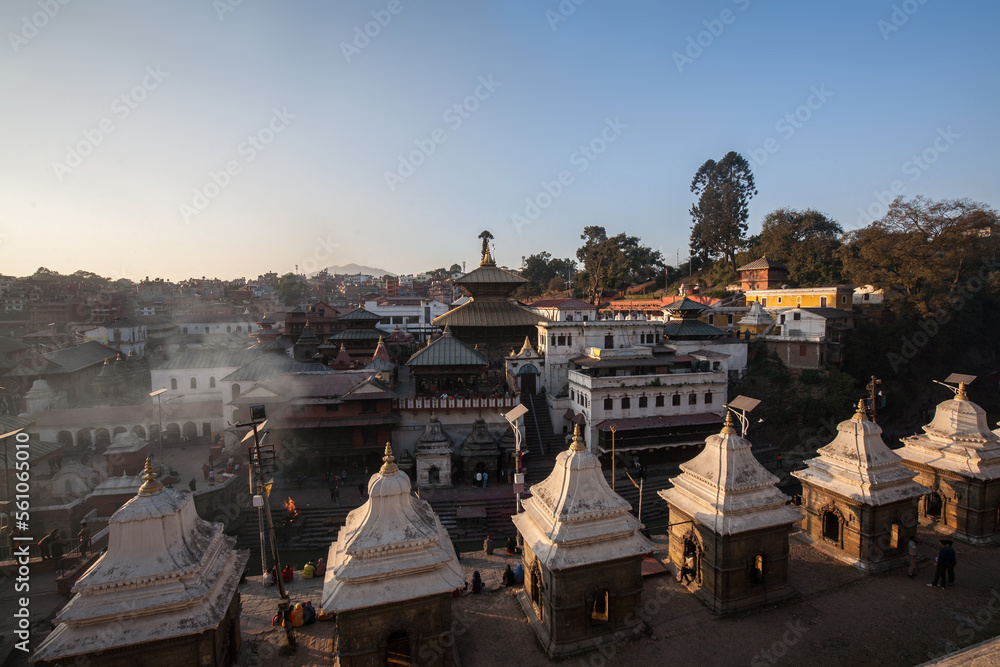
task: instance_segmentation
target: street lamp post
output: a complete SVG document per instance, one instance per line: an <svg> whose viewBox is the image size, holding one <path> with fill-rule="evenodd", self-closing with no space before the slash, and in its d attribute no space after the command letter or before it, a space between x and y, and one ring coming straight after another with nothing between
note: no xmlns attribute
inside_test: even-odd
<svg viewBox="0 0 1000 667"><path fill-rule="evenodd" d="M521 497L524 483L523 474L521 471L521 433L516 421L529 411L522 403L517 406L503 415L510 425L514 432L515 436L515 471L516 514L522 512ZM518 545L521 546L522 538L519 530L517 536Z"/></svg>
<svg viewBox="0 0 1000 667"><path fill-rule="evenodd" d="M149 393L149 397L156 397L158 404L158 435L160 455L160 459L159 463L160 467L160 476L163 477L164 468L163 445L162 420L162 402L161 395L167 391L167 388L162 388Z"/></svg>

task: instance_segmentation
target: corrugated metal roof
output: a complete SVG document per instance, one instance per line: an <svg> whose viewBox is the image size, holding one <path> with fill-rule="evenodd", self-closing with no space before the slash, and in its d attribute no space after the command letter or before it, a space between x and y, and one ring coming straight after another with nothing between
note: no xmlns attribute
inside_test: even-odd
<svg viewBox="0 0 1000 667"><path fill-rule="evenodd" d="M461 306L439 316L433 320L433 324L440 326L448 325L453 326L478 327L501 326L535 326L539 322L550 320L546 317L506 300L492 301L483 301L473 300Z"/></svg>
<svg viewBox="0 0 1000 667"><path fill-rule="evenodd" d="M723 330L698 320L688 319L684 320L669 322L664 325L663 330L663 335L668 338L682 338L686 339L705 338L715 338L725 336L726 332Z"/></svg>
<svg viewBox="0 0 1000 667"><path fill-rule="evenodd" d="M610 432L610 427L613 423L618 431L622 431L679 426L689 426L713 424L720 424L724 421L722 417L713 413L697 413L699 414L656 416L605 420L600 422L595 426L599 431Z"/></svg>
<svg viewBox="0 0 1000 667"><path fill-rule="evenodd" d="M382 317L363 308L358 308L350 312L340 316L338 319L342 321L379 321Z"/></svg>
<svg viewBox="0 0 1000 667"><path fill-rule="evenodd" d="M105 359L113 358L117 355L116 351L95 341L90 341L76 346L43 354L44 358L54 363L68 373L97 364L103 363Z"/></svg>
<svg viewBox="0 0 1000 667"><path fill-rule="evenodd" d="M664 310L671 312L683 312L687 311L692 312L701 312L707 309L705 305L685 297L665 306L664 305Z"/></svg>
<svg viewBox="0 0 1000 667"><path fill-rule="evenodd" d="M444 335L420 350L411 357L407 363L408 367L449 366L482 366L488 363L484 356L452 335L451 331L446 329Z"/></svg>
<svg viewBox="0 0 1000 667"><path fill-rule="evenodd" d="M339 332L328 337L328 341L363 340L377 340L384 336L384 332L374 329L349 329Z"/></svg>
<svg viewBox="0 0 1000 667"><path fill-rule="evenodd" d="M221 381L234 381L238 382L253 381L264 381L288 373L333 373L332 369L321 364L300 362L290 358L282 353L268 353L255 360L224 377Z"/></svg>
<svg viewBox="0 0 1000 667"><path fill-rule="evenodd" d="M596 310L596 307L589 303L573 298L553 298L549 299L543 299L532 302L528 307L535 308L550 308L573 309L592 309Z"/></svg>
<svg viewBox="0 0 1000 667"><path fill-rule="evenodd" d="M186 350L178 354L173 355L163 362L155 366L155 370L167 370L205 368L239 368L260 357L263 353L261 350L241 349L200 349Z"/></svg>
<svg viewBox="0 0 1000 667"><path fill-rule="evenodd" d="M499 268L495 266L480 266L480 267L455 280L455 284L482 284L486 283L497 284L520 284L527 283L527 280L516 274Z"/></svg>
<svg viewBox="0 0 1000 667"><path fill-rule="evenodd" d="M779 269L784 269L785 267L777 263L767 259L766 255L741 267L737 268L737 271L752 270L772 268Z"/></svg>

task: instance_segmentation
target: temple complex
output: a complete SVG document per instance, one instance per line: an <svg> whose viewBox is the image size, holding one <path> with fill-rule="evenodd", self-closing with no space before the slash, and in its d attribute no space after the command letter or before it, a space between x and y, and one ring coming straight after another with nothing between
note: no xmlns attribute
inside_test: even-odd
<svg viewBox="0 0 1000 667"><path fill-rule="evenodd" d="M418 487L452 488L452 458L453 450L451 438L443 431L439 420L432 414L426 426L425 431L417 440L414 453L416 460L416 479Z"/></svg>
<svg viewBox="0 0 1000 667"><path fill-rule="evenodd" d="M235 539L223 534L223 525L202 520L196 512L192 493L164 488L148 460L139 493L111 516L107 552L77 582L72 600L55 616L55 629L41 644L31 658L36 665L91 664L113 667L148 665L187 667L191 665L220 666L233 664L241 643L239 618L240 602L237 586L250 554L234 550Z"/></svg>
<svg viewBox="0 0 1000 667"><path fill-rule="evenodd" d="M527 281L516 274L497 267L485 241L480 266L453 282L471 297L467 302L435 318L432 323L439 326L448 326L457 338L471 346L476 346L491 361L502 361L511 350L519 347L526 336L530 339L533 346L537 346L538 340L537 323L549 319L518 304L513 299L513 292Z"/></svg>
<svg viewBox="0 0 1000 667"><path fill-rule="evenodd" d="M500 451L496 438L491 434L484 419L480 418L474 421L471 433L462 441L461 450L462 468L465 475L473 477L478 473L488 473L488 480L499 481L498 468L498 459Z"/></svg>
<svg viewBox="0 0 1000 667"><path fill-rule="evenodd" d="M525 570L524 590L519 596L522 607L544 648L550 657L567 655L638 635L645 628L640 614L643 583L641 569L643 557L654 550L654 545L639 532L640 522L628 512L632 506L608 487L597 456L586 450L577 424L570 448L557 456L553 471L545 480L531 487L531 497L523 501L524 512L511 517L524 542L523 562Z"/></svg>
<svg viewBox="0 0 1000 667"><path fill-rule="evenodd" d="M938 405L931 423L923 427L924 433L902 439L905 446L898 451L904 465L917 474L917 481L931 490L920 505L920 516L934 522L936 531L973 544L992 544L1000 542L1000 444L997 432L989 430L985 410L968 399L965 382L959 384L955 397Z"/></svg>
<svg viewBox="0 0 1000 667"><path fill-rule="evenodd" d="M916 532L918 502L929 490L914 481L915 473L903 466L901 457L887 447L881 437L882 429L866 417L863 401L859 401L857 411L852 418L840 423L834 441L817 450L818 457L806 461L807 468L791 473L801 480L803 502L806 512L802 527L806 537L817 547L868 572L884 571L906 563L906 542Z"/></svg>
<svg viewBox="0 0 1000 667"><path fill-rule="evenodd" d="M789 532L801 516L796 507L786 504L787 496L776 488L778 478L763 468L753 455L750 442L737 434L733 426L731 412L727 411L725 423L720 433L707 438L705 449L692 460L680 465L681 474L672 480L673 487L657 492L670 506L669 549L670 560L680 572L688 559L693 557L692 585L697 596L713 611L724 614L779 600L795 593L788 585Z"/></svg>
<svg viewBox="0 0 1000 667"><path fill-rule="evenodd" d="M446 393L460 396L467 392L478 388L479 378L487 368L488 362L482 354L454 336L450 328L446 326L442 335L436 339L431 340L408 359L406 366L412 372L418 395L428 394L435 396Z"/></svg>
<svg viewBox="0 0 1000 667"><path fill-rule="evenodd" d="M368 482L368 501L350 513L329 551L322 597L323 612L335 614L333 665L345 666L387 664L454 665L451 604L453 592L464 587L463 574L448 534L428 503L410 495L410 479L399 470L387 443L382 467Z"/></svg>

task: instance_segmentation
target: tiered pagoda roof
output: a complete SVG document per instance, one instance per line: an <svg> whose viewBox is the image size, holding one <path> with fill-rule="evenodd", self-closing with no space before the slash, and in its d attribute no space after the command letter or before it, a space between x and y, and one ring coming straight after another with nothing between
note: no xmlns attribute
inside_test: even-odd
<svg viewBox="0 0 1000 667"><path fill-rule="evenodd" d="M863 401L859 401L857 411L851 419L841 422L837 428L838 433L832 442L817 450L818 457L806 461L807 468L791 473L805 483L820 487L864 505L877 506L921 496L930 490L913 481L916 474L902 465L902 458L885 444L881 437L882 429L866 417Z"/></svg>
<svg viewBox="0 0 1000 667"><path fill-rule="evenodd" d="M989 429L985 410L968 399L966 387L962 382L954 399L945 401L938 405L931 423L922 427L925 433L903 438L904 447L897 451L904 460L979 479L1000 479L1000 439L997 432Z"/></svg>
<svg viewBox="0 0 1000 667"><path fill-rule="evenodd" d="M787 497L774 486L780 479L763 468L752 452L751 443L737 434L732 422L731 413L727 411L725 423L720 433L707 437L705 449L693 459L680 465L681 474L671 480L674 487L657 492L662 498L717 534L728 535L794 522L801 518L800 512L785 504Z"/></svg>
<svg viewBox="0 0 1000 667"><path fill-rule="evenodd" d="M390 446L386 444L384 464L368 483L369 499L360 507L349 513L336 541L329 549L327 572L322 595L323 611L343 612L451 592L464 586L464 577L448 534L428 503L410 494L410 478L396 467Z"/></svg>
<svg viewBox="0 0 1000 667"><path fill-rule="evenodd" d="M548 569L557 570L647 554L654 550L654 545L639 532L640 522L630 514L631 505L609 487L597 456L589 452L581 440L579 425L575 425L571 447L557 456L552 473L543 481L531 487L531 497L523 501L524 512L513 516L512 520L526 543Z"/></svg>

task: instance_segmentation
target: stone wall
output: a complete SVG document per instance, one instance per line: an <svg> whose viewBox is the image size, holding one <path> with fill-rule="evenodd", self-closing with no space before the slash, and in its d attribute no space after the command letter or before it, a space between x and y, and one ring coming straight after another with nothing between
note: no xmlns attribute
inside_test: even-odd
<svg viewBox="0 0 1000 667"><path fill-rule="evenodd" d="M982 480L962 477L954 473L939 470L922 464L906 461L904 465L917 473L916 481L926 487L937 491L941 497L942 505L939 517L929 514L930 495L922 497L919 507L920 517L936 522L935 529L939 532L976 545L994 544L1000 541L1000 480Z"/></svg>
<svg viewBox="0 0 1000 667"><path fill-rule="evenodd" d="M426 667L442 667L455 665L451 607L452 597L450 592L399 603L389 604L342 612L337 615L334 639L334 663L344 667L365 667L387 664L386 654L394 633L405 633L411 662Z"/></svg>

